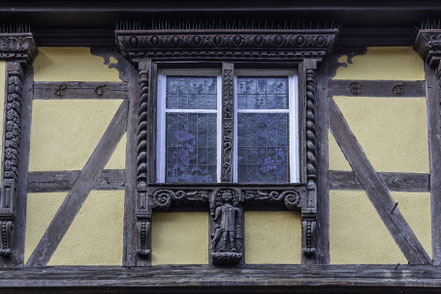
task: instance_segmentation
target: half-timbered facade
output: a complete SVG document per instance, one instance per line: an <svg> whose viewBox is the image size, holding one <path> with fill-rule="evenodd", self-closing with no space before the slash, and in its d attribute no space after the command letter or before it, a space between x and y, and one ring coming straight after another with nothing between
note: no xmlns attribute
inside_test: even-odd
<svg viewBox="0 0 441 294"><path fill-rule="evenodd" d="M0 99L1 122L0 265L0 293L63 292L74 293L215 292L358 292L438 292L441 288L441 84L441 5L433 1L372 3L363 1L356 4L258 1L203 3L199 1L151 3L31 3L20 1L0 7Z"/></svg>

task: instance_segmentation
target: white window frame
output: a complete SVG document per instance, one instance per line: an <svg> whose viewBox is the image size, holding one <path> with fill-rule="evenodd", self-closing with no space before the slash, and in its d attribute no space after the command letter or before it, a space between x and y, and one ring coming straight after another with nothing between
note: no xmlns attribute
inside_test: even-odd
<svg viewBox="0 0 441 294"><path fill-rule="evenodd" d="M166 113L176 112L181 113L217 113L217 183L221 183L222 149L222 81L220 69L163 69L158 72L157 103L157 135L156 154L157 158L156 163L156 179L157 183L165 183L166 173L165 131L166 117ZM296 183L300 182L299 123L300 116L299 112L298 89L298 76L296 70L246 69L236 69L234 80L234 141L233 182L237 183L238 171L238 148L236 143L238 136L237 117L239 112L246 112L255 113L259 112L270 113L289 113L289 183ZM217 77L217 109L166 109L166 80L167 76L213 76ZM264 77L279 76L288 76L288 109L245 109L239 110L237 106L237 76L260 76Z"/></svg>
<svg viewBox="0 0 441 294"><path fill-rule="evenodd" d="M222 131L222 86L221 73L220 69L166 69L158 71L157 104L157 137L156 156L157 154L156 169L157 172L156 177L157 183L165 183L166 175L166 152L165 148L166 134L166 113L217 113L217 144L216 148L217 156L217 177L216 177L218 184L221 180L221 144L218 143L221 141ZM166 109L166 82L167 76L198 76L217 77L217 109Z"/></svg>
<svg viewBox="0 0 441 294"><path fill-rule="evenodd" d="M298 84L298 76L296 70L251 69L235 69L234 86L234 137L235 139L233 161L233 182L238 183L238 124L238 113L288 113L289 127L289 154L288 158L289 170L289 183L296 183L300 182L300 164L299 141L299 117ZM284 76L288 77L288 109L238 109L238 102L237 92L238 86L238 76L273 77L279 77Z"/></svg>

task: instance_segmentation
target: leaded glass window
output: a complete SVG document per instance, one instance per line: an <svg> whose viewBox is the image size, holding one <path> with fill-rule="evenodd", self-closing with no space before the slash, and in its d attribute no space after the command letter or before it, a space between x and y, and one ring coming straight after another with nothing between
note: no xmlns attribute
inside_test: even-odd
<svg viewBox="0 0 441 294"><path fill-rule="evenodd" d="M296 77L292 72L282 71L244 71L236 73L234 89L234 181L240 183L290 183L299 181L298 172L298 106L296 84ZM193 71L167 72L158 75L158 125L157 176L158 182L177 183L211 183L220 182L221 155L222 113L221 79L220 72L195 70Z"/></svg>

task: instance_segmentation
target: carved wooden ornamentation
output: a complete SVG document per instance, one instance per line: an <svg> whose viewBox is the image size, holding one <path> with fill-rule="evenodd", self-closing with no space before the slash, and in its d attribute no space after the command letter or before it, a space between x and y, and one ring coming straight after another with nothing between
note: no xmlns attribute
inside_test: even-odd
<svg viewBox="0 0 441 294"><path fill-rule="evenodd" d="M223 182L233 182L233 148L234 120L234 105L233 100L234 90L233 92L234 77L233 64L226 64L230 67L224 66L222 73L222 79L223 77L222 86L222 147L222 157L221 180Z"/></svg>
<svg viewBox="0 0 441 294"><path fill-rule="evenodd" d="M148 111L147 106L150 87L150 79L151 61L144 61L139 63L139 80L140 96L138 110L137 150L137 201L136 212L139 242L137 252L139 256L146 258L149 256L150 252L151 225L151 209L147 202L147 184L148 180L147 159L147 137Z"/></svg>
<svg viewBox="0 0 441 294"><path fill-rule="evenodd" d="M19 177L18 168L19 170L21 131L21 123L23 88L25 71L37 55L37 49L33 37L31 33L23 33L20 26L17 26L19 32L0 33L0 60L6 60L6 90L4 114L3 137L2 169L1 182L0 207L0 256L7 257L11 257L13 249L14 229L15 217L16 219L17 188Z"/></svg>
<svg viewBox="0 0 441 294"><path fill-rule="evenodd" d="M338 30L334 28L312 29L301 29L292 25L282 28L269 25L230 25L227 20L222 20L214 26L207 23L190 20L178 25L153 21L152 25L146 25L139 22L125 22L120 24L115 32L115 38L118 49L122 55L138 66L140 97L138 119L137 208L138 231L140 242L140 252L150 253L147 246L150 229L151 211L186 211L191 210L210 211L210 251L211 263L217 265L229 265L243 263L244 247L243 238L244 234L243 211L249 208L265 209L272 207L281 210L296 210L301 212L303 233L302 244L302 252L308 256L315 255L315 246L317 179L316 105L316 85L317 63L322 61L334 43ZM148 152L147 142L155 142L155 110L147 110L147 105L155 105L149 83L153 79L151 69L156 63L161 61L172 62L217 61L222 64L222 92L221 183L205 184L187 184L155 183L154 177L148 175L147 153L150 160L155 160L155 150ZM300 114L306 129L301 131L304 135L304 162L306 174L301 176L307 181L296 184L278 184L268 183L257 185L233 183L234 131L234 62L267 61L275 64L290 62L303 65L300 73L302 77L305 100L300 100L305 113Z"/></svg>

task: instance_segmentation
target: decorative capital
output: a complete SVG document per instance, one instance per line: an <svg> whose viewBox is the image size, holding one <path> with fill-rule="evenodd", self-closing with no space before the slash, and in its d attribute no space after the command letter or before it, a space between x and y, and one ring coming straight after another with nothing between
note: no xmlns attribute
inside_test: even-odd
<svg viewBox="0 0 441 294"><path fill-rule="evenodd" d="M435 68L439 65L441 57L441 29L420 29L413 47L414 47L415 51L419 53L422 57L431 67Z"/></svg>
<svg viewBox="0 0 441 294"><path fill-rule="evenodd" d="M37 47L33 37L32 33L0 33L0 60L16 61L20 62L24 62L31 65L37 54Z"/></svg>

